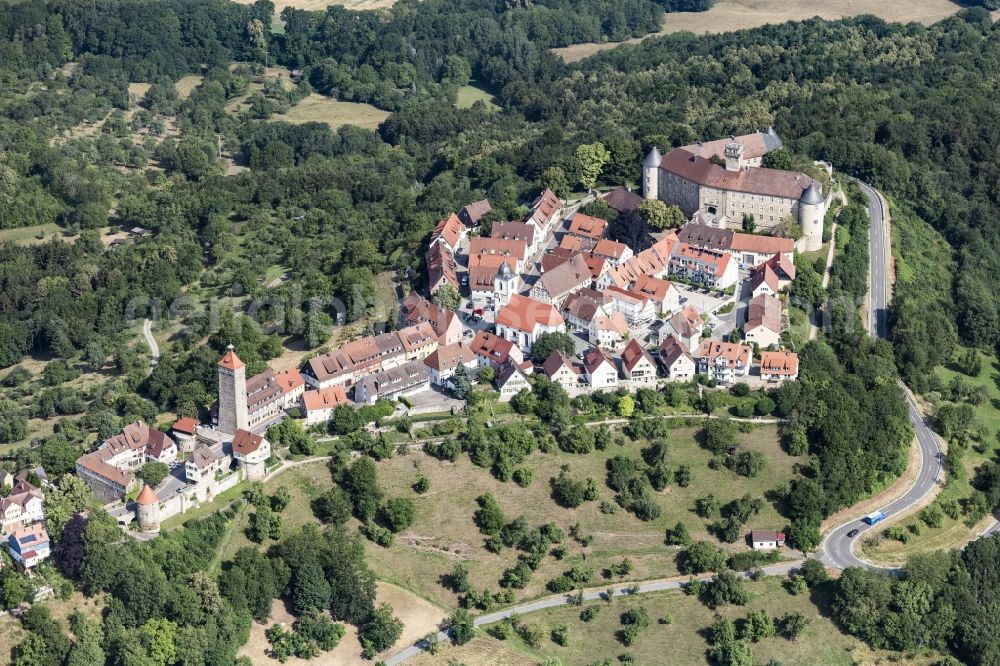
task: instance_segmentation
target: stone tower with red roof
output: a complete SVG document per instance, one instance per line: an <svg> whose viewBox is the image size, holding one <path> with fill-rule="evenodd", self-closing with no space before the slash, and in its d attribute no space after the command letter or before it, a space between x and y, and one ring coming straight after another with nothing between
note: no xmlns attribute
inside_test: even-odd
<svg viewBox="0 0 1000 666"><path fill-rule="evenodd" d="M155 532L159 530L160 523L159 508L159 501L155 493L150 485L145 484L138 496L136 502L136 515L139 529L144 532Z"/></svg>
<svg viewBox="0 0 1000 666"><path fill-rule="evenodd" d="M228 350L218 364L218 377L219 381L218 400L218 428L223 434L234 435L241 429L249 429L245 365L234 352L233 346L229 345Z"/></svg>

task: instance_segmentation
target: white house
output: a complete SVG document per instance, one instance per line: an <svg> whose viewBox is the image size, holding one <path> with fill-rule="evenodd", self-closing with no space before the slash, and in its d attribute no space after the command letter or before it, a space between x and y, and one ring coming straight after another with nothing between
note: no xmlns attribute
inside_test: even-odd
<svg viewBox="0 0 1000 666"><path fill-rule="evenodd" d="M697 310L692 305L687 305L681 311L674 314L660 330L659 334L661 343L671 336L675 336L687 350L696 350L701 340L704 324Z"/></svg>
<svg viewBox="0 0 1000 666"><path fill-rule="evenodd" d="M510 362L504 365L499 370L495 379L495 384L497 389L500 394L500 401L505 402L511 399L522 390L530 388L527 372L518 364Z"/></svg>
<svg viewBox="0 0 1000 666"><path fill-rule="evenodd" d="M266 470L266 463L271 454L271 446L268 440L263 436L243 429L239 429L232 440L232 450L234 459L238 462L243 470L246 479L257 480L264 477Z"/></svg>
<svg viewBox="0 0 1000 666"><path fill-rule="evenodd" d="M667 378L676 381L686 381L692 379L696 373L696 364L684 344L674 336L668 336L659 347L660 360L664 368Z"/></svg>
<svg viewBox="0 0 1000 666"><path fill-rule="evenodd" d="M572 391L578 388L580 377L580 372L571 359L567 358L561 351L556 350L544 361L541 367L542 371L552 382L557 383L568 391Z"/></svg>
<svg viewBox="0 0 1000 666"><path fill-rule="evenodd" d="M734 343L729 343L711 339L705 339L700 345L697 356L698 372L723 383L731 383L742 377L748 376L752 361L752 351L750 347Z"/></svg>
<svg viewBox="0 0 1000 666"><path fill-rule="evenodd" d="M617 351L621 348L630 332L627 321L621 312L615 312L609 315L598 315L592 322L588 331L588 338L590 342L610 351Z"/></svg>
<svg viewBox="0 0 1000 666"><path fill-rule="evenodd" d="M762 351L760 355L760 375L762 380L778 382L795 380L798 375L799 364L796 352L781 350L783 351Z"/></svg>
<svg viewBox="0 0 1000 666"><path fill-rule="evenodd" d="M304 392L301 399L303 415L305 420L305 425L309 426L326 422L332 419L334 410L341 405L350 404L344 386L337 385L317 390L312 390Z"/></svg>
<svg viewBox="0 0 1000 666"><path fill-rule="evenodd" d="M44 498L42 492L25 479L17 479L13 483L9 492L0 502L0 533L5 534L39 521L44 520Z"/></svg>
<svg viewBox="0 0 1000 666"><path fill-rule="evenodd" d="M657 308L658 313L672 313L680 310L680 294L677 288L669 281L655 277L642 275L636 279L630 291L650 299Z"/></svg>
<svg viewBox="0 0 1000 666"><path fill-rule="evenodd" d="M780 300L774 296L763 293L750 300L747 313L747 320L744 325L744 337L747 343L756 343L761 349L780 344L782 304Z"/></svg>
<svg viewBox="0 0 1000 666"><path fill-rule="evenodd" d="M469 346L462 342L459 342L439 348L424 360L425 365L430 369L430 382L437 386L447 386L457 369L461 364L469 370L470 377L474 376L478 370L478 360L475 354Z"/></svg>
<svg viewBox="0 0 1000 666"><path fill-rule="evenodd" d="M647 326L652 322L657 313L657 308L653 301L644 295L622 289L618 287L608 287L603 293L611 299L611 307L616 311L622 313L631 328Z"/></svg>
<svg viewBox="0 0 1000 666"><path fill-rule="evenodd" d="M591 347L584 355L582 360L585 378L590 387L595 390L616 388L618 384L618 371L613 359L603 350L597 347Z"/></svg>
<svg viewBox="0 0 1000 666"><path fill-rule="evenodd" d="M784 545L785 539L785 534L773 530L751 530L751 545L754 550L774 550Z"/></svg>
<svg viewBox="0 0 1000 666"><path fill-rule="evenodd" d="M626 346L621 355L623 375L627 381L631 382L633 386L642 386L655 387L657 382L657 375L656 364L651 355L637 340L633 339Z"/></svg>

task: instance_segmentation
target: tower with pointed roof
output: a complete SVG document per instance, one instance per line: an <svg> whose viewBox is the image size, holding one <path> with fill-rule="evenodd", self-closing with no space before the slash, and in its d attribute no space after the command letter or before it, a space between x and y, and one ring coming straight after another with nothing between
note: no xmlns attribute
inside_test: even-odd
<svg viewBox="0 0 1000 666"><path fill-rule="evenodd" d="M142 532L154 532L158 531L160 526L159 505L159 501L155 493L150 485L145 484L138 496L136 502L136 516L139 528Z"/></svg>
<svg viewBox="0 0 1000 666"><path fill-rule="evenodd" d="M509 303L511 294L517 293L518 277L517 273L512 269L506 258L501 265L494 280L494 311L497 312L503 307Z"/></svg>
<svg viewBox="0 0 1000 666"><path fill-rule="evenodd" d="M227 351L218 364L218 428L223 434L234 435L241 429L248 429L248 414L245 365L234 352L233 346L229 345Z"/></svg>
<svg viewBox="0 0 1000 666"><path fill-rule="evenodd" d="M804 245L804 250L808 252L821 249L823 242L823 226L826 209L826 200L818 183L814 181L809 187L805 188L799 202L799 219L802 232L801 244Z"/></svg>

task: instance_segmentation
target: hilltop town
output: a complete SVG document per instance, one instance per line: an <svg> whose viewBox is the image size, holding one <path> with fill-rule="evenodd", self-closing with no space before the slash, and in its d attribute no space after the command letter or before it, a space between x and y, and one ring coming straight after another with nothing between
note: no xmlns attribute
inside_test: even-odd
<svg viewBox="0 0 1000 666"><path fill-rule="evenodd" d="M796 277L795 252L818 248L831 193L822 194L820 184L806 175L761 167L762 157L783 145L771 128L763 132L675 149L662 158L655 147L643 162L643 196L621 187L597 198L619 214L635 213L645 199L678 206L690 220L681 227L653 234L642 249L609 238L609 221L579 211L585 201L568 205L546 189L532 203L524 220L483 224L491 209L488 200L476 201L438 222L426 248L427 291L410 293L400 304L396 330L361 338L308 360L299 371L266 372L250 377L232 346L218 363L218 401L211 406L213 421L207 425L187 417L178 419L167 434L141 422L132 423L76 461L76 471L124 528L155 535L163 521L209 501L242 482L263 479L272 453L265 431L293 413L307 427L323 427L341 409L386 402L405 415L438 410L443 397L455 395L477 378L504 402L530 390L533 375L541 374L573 396L598 391L636 390L698 379L710 387L726 387L739 382L762 388L798 378L798 354L785 346L789 287ZM26 537L45 544L43 491L27 482L27 472L19 475L4 501L4 534L10 534L12 555L27 566L48 556L47 546L26 552L20 545ZM797 240L767 233L788 216L799 218L803 233ZM153 488L138 475L146 463L164 463L171 472ZM760 220L763 233L738 232L746 215Z"/></svg>

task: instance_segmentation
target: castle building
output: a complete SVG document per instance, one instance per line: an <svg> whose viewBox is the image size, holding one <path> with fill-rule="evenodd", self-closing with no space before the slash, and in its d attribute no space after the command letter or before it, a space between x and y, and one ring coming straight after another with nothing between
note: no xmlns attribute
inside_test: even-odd
<svg viewBox="0 0 1000 666"><path fill-rule="evenodd" d="M764 132L686 146L671 151L663 157L655 146L643 161L643 196L647 199L659 199L670 205L678 205L689 218L699 214L714 220L721 226L740 226L744 215L752 215L759 229L773 229L789 216L798 223L802 231L800 250L811 251L821 248L823 222L829 203L819 183L803 173L761 167L763 156L783 146L773 129Z"/></svg>
<svg viewBox="0 0 1000 666"><path fill-rule="evenodd" d="M234 434L241 429L249 428L246 373L245 365L234 352L233 346L229 345L228 350L218 364L219 395L218 402L218 427L221 432L227 434Z"/></svg>
<svg viewBox="0 0 1000 666"><path fill-rule="evenodd" d="M124 427L120 433L104 441L96 451L81 456L76 462L76 472L90 487L96 496L105 501L117 499L137 488L135 473L148 461L168 463L176 459L177 447L174 441L166 434L141 422L135 422Z"/></svg>

